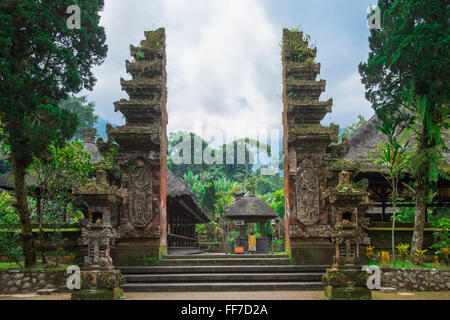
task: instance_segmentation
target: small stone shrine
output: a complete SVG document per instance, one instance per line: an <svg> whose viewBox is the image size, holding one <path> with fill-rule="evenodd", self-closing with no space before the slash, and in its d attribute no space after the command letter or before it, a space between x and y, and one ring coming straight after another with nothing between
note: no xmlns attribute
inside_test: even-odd
<svg viewBox="0 0 450 320"><path fill-rule="evenodd" d="M344 299L367 300L371 299L371 292L366 285L368 274L361 269L359 249L361 245L366 245L370 244L370 239L365 232L369 223L369 218L364 218L365 212L373 205L369 198L369 194L366 190L367 186L363 187L361 186L355 187L351 182L349 172L343 171L339 175L339 183L337 187L326 190L323 195L325 202L329 204L332 227L332 240L335 246L334 264L323 277L323 281L326 285L325 290L325 294L329 299L338 300ZM364 184L363 180L360 185Z"/></svg>

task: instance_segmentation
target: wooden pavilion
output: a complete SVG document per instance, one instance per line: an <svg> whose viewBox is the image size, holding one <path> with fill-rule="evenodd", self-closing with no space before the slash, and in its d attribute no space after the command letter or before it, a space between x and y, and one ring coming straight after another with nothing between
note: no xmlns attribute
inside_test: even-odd
<svg viewBox="0 0 450 320"><path fill-rule="evenodd" d="M244 234L246 224L251 223L260 223L261 233L261 238L257 238L256 247L256 253L268 253L269 243L269 239L264 237L263 236L263 229L264 223L270 220L279 218L277 214L264 200L256 197L252 192L246 196L236 201L234 205L227 211L225 218L229 220L234 220L235 222L241 222L241 225L239 225L240 235L238 239L236 239L236 246L243 246L247 252L248 248L248 241Z"/></svg>

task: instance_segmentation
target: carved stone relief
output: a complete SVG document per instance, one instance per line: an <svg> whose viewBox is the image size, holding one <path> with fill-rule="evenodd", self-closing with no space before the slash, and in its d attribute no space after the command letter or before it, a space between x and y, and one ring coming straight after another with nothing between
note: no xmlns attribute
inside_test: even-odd
<svg viewBox="0 0 450 320"><path fill-rule="evenodd" d="M150 170L146 168L143 162L139 160L136 166L130 169L129 201L129 216L130 220L135 227L146 227L152 220L152 179Z"/></svg>
<svg viewBox="0 0 450 320"><path fill-rule="evenodd" d="M312 161L306 158L302 163L297 172L297 179L296 183L297 195L297 217L298 221L305 225L312 225L318 222L320 217L319 206L320 187L319 182L319 177L316 169Z"/></svg>

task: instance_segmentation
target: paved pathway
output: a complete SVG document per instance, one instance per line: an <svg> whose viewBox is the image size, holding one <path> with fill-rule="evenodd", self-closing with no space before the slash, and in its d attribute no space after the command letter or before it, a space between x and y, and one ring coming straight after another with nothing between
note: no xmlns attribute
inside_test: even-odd
<svg viewBox="0 0 450 320"><path fill-rule="evenodd" d="M124 300L185 300L188 296L190 300L326 300L323 291L263 291L261 292L153 292L137 293L129 292L124 294ZM373 300L450 300L450 292L409 292L391 293L373 292ZM43 295L28 294L24 295L16 295L10 296L0 295L0 300L70 300L70 294L64 292L63 294Z"/></svg>

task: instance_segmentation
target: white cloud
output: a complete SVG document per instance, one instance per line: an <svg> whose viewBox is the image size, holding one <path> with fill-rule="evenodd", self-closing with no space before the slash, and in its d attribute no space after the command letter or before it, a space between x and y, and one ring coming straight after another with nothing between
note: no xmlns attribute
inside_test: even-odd
<svg viewBox="0 0 450 320"><path fill-rule="evenodd" d="M167 51L169 131L182 129L193 130L195 122L201 121L204 127L243 133L246 128L260 129L281 127L281 102L278 97L281 91L280 47L281 30L273 25L263 7L256 0L208 1L183 1L179 0L149 1L134 1L132 6L129 1L109 0L106 4L101 23L106 27L109 50L106 62L94 71L98 81L93 93L82 92L97 102L97 113L112 122L123 123L121 114L113 112L113 102L128 96L120 89L119 78L126 77L124 60L129 58L129 44L137 45L144 38L144 31L162 26L166 28L167 42Z"/></svg>
<svg viewBox="0 0 450 320"><path fill-rule="evenodd" d="M361 82L360 75L356 72L347 77L342 81L335 83L327 83L327 87L326 94L323 95L324 99L328 99L328 97L332 97L333 99L332 113L327 115L322 123L327 126L331 122L340 124L340 129L355 122L359 114L363 115L368 120L374 113L369 102L365 98L364 91L364 87Z"/></svg>
<svg viewBox="0 0 450 320"><path fill-rule="evenodd" d="M274 22L278 12L267 12L267 3L255 0L189 0L135 0L131 1L107 0L101 22L106 29L109 52L105 63L94 70L98 82L93 92L81 92L97 103L96 112L109 121L119 124L123 123L122 113L114 113L113 102L128 96L121 88L119 79L128 77L125 71L125 60L130 59L129 44L137 45L144 37L144 31L165 27L167 37L168 105L169 124L168 131L181 130L194 130L196 124L201 123L205 129L214 129L231 132L238 137L244 137L252 130L282 128L282 102L280 97L282 88L280 45L283 25ZM322 98L334 97L333 113L325 118L323 123L336 122L343 126L352 123L360 112L367 118L373 113L364 97L364 91L357 73L353 74L355 65L343 64L339 57L350 57L353 49L341 43L333 45L321 58L324 71L332 67L346 69L340 74L352 74L343 81L328 81L326 94ZM314 21L302 27L307 31L314 30L320 34L320 30ZM322 39L318 49L327 48L337 41ZM336 57L336 51L340 47L340 54ZM298 20L297 13L292 13Z"/></svg>

